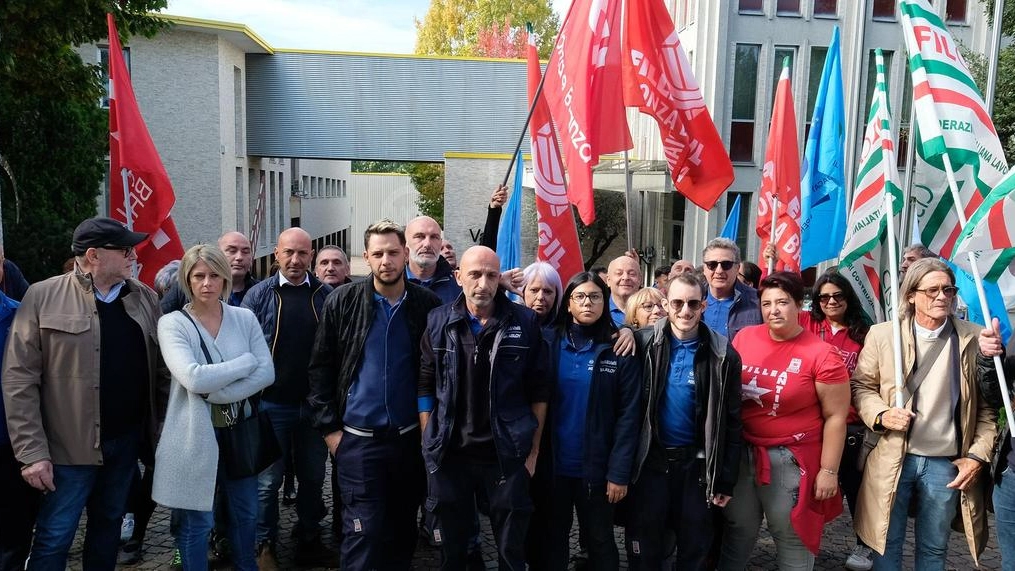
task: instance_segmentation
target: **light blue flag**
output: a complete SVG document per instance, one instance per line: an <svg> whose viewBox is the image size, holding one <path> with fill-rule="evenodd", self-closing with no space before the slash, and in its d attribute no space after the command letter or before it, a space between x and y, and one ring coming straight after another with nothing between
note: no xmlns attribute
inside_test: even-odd
<svg viewBox="0 0 1015 571"><path fill-rule="evenodd" d="M741 195L738 194L733 205L732 209L722 230L720 237L726 238L735 242L739 231Z"/></svg>
<svg viewBox="0 0 1015 571"><path fill-rule="evenodd" d="M973 275L949 261L944 260L955 274L956 286L959 290L958 294L968 306L966 320L985 327L985 322L982 313ZM1001 336L1004 344L1007 345L1012 333L1012 327L1008 315L1003 297L997 284L984 279L983 284L991 317L999 318Z"/></svg>
<svg viewBox="0 0 1015 571"><path fill-rule="evenodd" d="M524 170L522 155L519 149L516 158L516 167L513 190L503 213L498 232L497 246L496 250L501 262L500 266L502 271L514 268L521 267L521 247L522 181Z"/></svg>
<svg viewBox="0 0 1015 571"><path fill-rule="evenodd" d="M839 255L844 242L847 210L844 165L844 145L845 123L839 30L836 26L826 55L823 71L816 98L802 166L801 181L801 268L807 268Z"/></svg>

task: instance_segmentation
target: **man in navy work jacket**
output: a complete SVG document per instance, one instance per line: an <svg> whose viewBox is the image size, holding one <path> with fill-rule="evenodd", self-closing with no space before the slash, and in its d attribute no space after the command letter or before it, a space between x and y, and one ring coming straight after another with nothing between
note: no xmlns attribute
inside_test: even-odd
<svg viewBox="0 0 1015 571"><path fill-rule="evenodd" d="M484 489L489 499L490 516L502 569L525 570L524 540L533 507L529 494L529 481L534 471L550 388L547 375L547 358L536 313L509 300L498 287L500 261L493 250L477 245L464 252L456 276L464 295L430 313L421 345L422 356L419 377L419 415L423 430L423 459L428 472L429 494L425 505L438 516L433 535L442 548L442 569L465 569L466 551L475 511L475 492Z"/></svg>
<svg viewBox="0 0 1015 571"><path fill-rule="evenodd" d="M365 255L372 277L339 287L326 301L310 364L310 403L314 410L314 426L321 432L336 463L342 506L342 567L349 570L410 569L416 538L415 517L424 489L416 395L420 347L428 312L441 304L435 293L405 281L406 239L401 227L387 219L370 225L364 235Z"/></svg>

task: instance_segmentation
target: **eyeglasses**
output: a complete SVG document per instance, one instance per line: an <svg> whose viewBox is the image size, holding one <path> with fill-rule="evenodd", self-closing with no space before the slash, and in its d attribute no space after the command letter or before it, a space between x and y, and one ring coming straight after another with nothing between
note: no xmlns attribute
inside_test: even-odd
<svg viewBox="0 0 1015 571"><path fill-rule="evenodd" d="M135 248L132 246L128 247L112 246L106 245L108 246L102 246L99 248L114 251L119 251L123 253L123 258L130 258L131 254L135 252Z"/></svg>
<svg viewBox="0 0 1015 571"><path fill-rule="evenodd" d="M952 298L957 294L958 288L954 286L934 286L929 288L919 289L915 289L914 291L920 292L931 298L936 298L940 293L944 293L946 298Z"/></svg>
<svg viewBox="0 0 1015 571"><path fill-rule="evenodd" d="M712 261L705 261L704 264L707 269L711 271L715 271L717 267L721 267L725 272L731 270L733 266L738 263L730 260L716 261Z"/></svg>
<svg viewBox="0 0 1015 571"><path fill-rule="evenodd" d="M602 294L598 293L585 294L583 291L571 294L570 299L577 304L583 304L587 299L592 305L596 305L602 302L604 298Z"/></svg>
<svg viewBox="0 0 1015 571"><path fill-rule="evenodd" d="M647 312L650 312L657 308L661 310L665 310L665 306L663 302L647 302L639 305L641 309Z"/></svg>
<svg viewBox="0 0 1015 571"><path fill-rule="evenodd" d="M696 311L700 309L702 305L702 300L696 299L687 300L677 299L673 299L668 302L671 309L675 312L680 312L686 304L691 311Z"/></svg>
<svg viewBox="0 0 1015 571"><path fill-rule="evenodd" d="M820 304L827 304L830 300L834 300L838 303L844 302L846 295L842 292L837 292L830 294L819 294L817 298Z"/></svg>

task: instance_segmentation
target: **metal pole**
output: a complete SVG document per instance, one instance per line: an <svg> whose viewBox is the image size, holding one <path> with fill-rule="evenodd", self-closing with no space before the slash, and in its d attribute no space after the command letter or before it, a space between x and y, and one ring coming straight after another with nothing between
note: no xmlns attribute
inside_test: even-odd
<svg viewBox="0 0 1015 571"><path fill-rule="evenodd" d="M996 92L996 85L998 64L1002 31L1004 0L995 0L993 19L992 39L991 48L992 53L988 55L988 69L987 82L985 94L985 104L988 115L992 114Z"/></svg>
<svg viewBox="0 0 1015 571"><path fill-rule="evenodd" d="M862 74L864 58L864 40L866 25L868 0L862 0L857 3L858 14L857 33L855 37L854 48L855 55L853 76L856 80L855 88L852 90L851 97L856 100L856 105L851 107L857 110L847 116L846 135L846 154L845 158L846 173L856 173L857 137L862 130L857 127L858 123L862 124L864 111L859 101L864 84L860 80ZM847 206L852 204L855 181L852 177L846 176L846 188ZM846 109L851 108L850 102L846 101Z"/></svg>
<svg viewBox="0 0 1015 571"><path fill-rule="evenodd" d="M502 181L501 186L506 186L514 168L516 158L522 144L537 101L539 100L547 74L543 72L535 94L530 104L527 115L511 157L507 171Z"/></svg>
<svg viewBox="0 0 1015 571"><path fill-rule="evenodd" d="M778 195L773 195L772 202L772 211L771 226L769 234L769 244L776 248L776 237L775 233L778 216L779 200ZM772 274L774 271L777 258L777 252L776 256L768 258L768 274Z"/></svg>
<svg viewBox="0 0 1015 571"><path fill-rule="evenodd" d="M633 250L633 228L631 212L632 176L629 165L629 153L625 149L624 154L625 192L625 211L627 242L627 251Z"/></svg>

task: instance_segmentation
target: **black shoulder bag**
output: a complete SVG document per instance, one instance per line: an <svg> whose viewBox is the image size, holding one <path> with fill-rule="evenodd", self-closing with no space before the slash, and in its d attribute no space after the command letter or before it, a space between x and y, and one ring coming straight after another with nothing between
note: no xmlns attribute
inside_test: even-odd
<svg viewBox="0 0 1015 571"><path fill-rule="evenodd" d="M219 449L219 465L224 468L227 479L233 480L256 476L282 457L281 450L269 417L266 412L259 410L259 397L253 396L232 405L219 405L210 403L213 410L212 415L227 424L224 426L215 426L214 430ZM207 363L212 364L213 360L197 325L186 310L180 310L194 325L198 333L201 348ZM228 407L229 411L223 410L220 415L214 411L215 407Z"/></svg>

